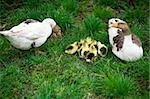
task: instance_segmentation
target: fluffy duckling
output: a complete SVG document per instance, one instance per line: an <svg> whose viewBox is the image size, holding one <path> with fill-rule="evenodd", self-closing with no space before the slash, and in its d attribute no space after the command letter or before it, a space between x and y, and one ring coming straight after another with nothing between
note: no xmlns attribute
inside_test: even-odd
<svg viewBox="0 0 150 99"><path fill-rule="evenodd" d="M85 62L91 62L97 55L97 50L98 52L97 47L97 46L98 45L94 44L90 46L89 51L86 56L85 60L87 61Z"/></svg>
<svg viewBox="0 0 150 99"><path fill-rule="evenodd" d="M132 33L128 25L125 21L115 18L111 18L113 19L110 19L108 23L109 25L109 31L108 29L109 35L109 40L111 45L113 46L112 51L117 57L125 61L134 61L140 59L143 55L143 50L142 45L140 40L137 36Z"/></svg>
<svg viewBox="0 0 150 99"><path fill-rule="evenodd" d="M48 38L51 34L52 33L52 29L55 28L56 24L56 23L53 19L49 18L44 19L42 22L40 22L32 19L28 19L25 21L16 26L15 26L9 30L5 31L0 31L0 34L5 36L10 42L14 47L22 50L27 50L34 47L39 47L46 42Z"/></svg>
<svg viewBox="0 0 150 99"><path fill-rule="evenodd" d="M80 52L82 47L85 42L86 41L81 39L79 43L78 41L78 48L77 52L79 53Z"/></svg>
<svg viewBox="0 0 150 99"><path fill-rule="evenodd" d="M98 50L98 54L103 57L107 55L108 49L104 44L101 44L101 42L97 42Z"/></svg>
<svg viewBox="0 0 150 99"><path fill-rule="evenodd" d="M94 53L91 52L87 53L86 59L85 57L86 62L91 62L94 58L94 56L95 58Z"/></svg>
<svg viewBox="0 0 150 99"><path fill-rule="evenodd" d="M88 45L89 47L92 43L96 42L89 37L88 36L85 40L85 43L89 44Z"/></svg>
<svg viewBox="0 0 150 99"><path fill-rule="evenodd" d="M68 46L67 47L65 50L65 53L70 54L75 54L77 52L78 48L78 42L73 42L75 43L71 44Z"/></svg>
<svg viewBox="0 0 150 99"><path fill-rule="evenodd" d="M95 59L97 58L95 57L99 56L97 55L104 56L107 54L107 47L103 44L101 44L101 43L91 39L92 38L87 37L89 38L83 39L81 39L80 42L76 42L68 46L65 52L69 54L73 54L77 52L78 52L79 57L83 59L85 59L86 62L90 62Z"/></svg>
<svg viewBox="0 0 150 99"><path fill-rule="evenodd" d="M81 47L79 51L78 50L79 54L80 59L81 58L85 58L88 52L89 52L89 48L88 44L84 42Z"/></svg>

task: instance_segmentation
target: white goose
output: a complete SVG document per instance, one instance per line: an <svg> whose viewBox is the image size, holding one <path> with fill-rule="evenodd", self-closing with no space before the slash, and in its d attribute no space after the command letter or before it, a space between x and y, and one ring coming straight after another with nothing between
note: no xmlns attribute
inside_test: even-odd
<svg viewBox="0 0 150 99"><path fill-rule="evenodd" d="M56 26L56 22L53 19L49 18L44 19L42 22L40 22L32 19L28 19L25 21L16 26L15 26L9 30L4 31L0 31L0 34L7 38L14 47L22 50L27 50L33 47L39 47L43 44L45 43L48 38L52 33L52 28L53 30Z"/></svg>
<svg viewBox="0 0 150 99"><path fill-rule="evenodd" d="M111 18L113 19L110 19L108 23L109 25L109 30L108 28L109 36L109 40L111 45L113 46L112 51L116 56L122 60L127 61L133 61L137 60L143 56L143 50L142 45L140 40L137 36L132 33L131 33L130 29L128 25L125 21L115 18Z"/></svg>

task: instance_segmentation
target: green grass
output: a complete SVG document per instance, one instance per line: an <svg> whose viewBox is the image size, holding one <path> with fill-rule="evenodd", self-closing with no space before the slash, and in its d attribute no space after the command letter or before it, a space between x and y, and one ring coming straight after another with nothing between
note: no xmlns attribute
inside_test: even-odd
<svg viewBox="0 0 150 99"><path fill-rule="evenodd" d="M64 9L70 13L75 14L73 15L77 15L79 9L78 2L75 0L59 0L62 2L60 2L63 8Z"/></svg>
<svg viewBox="0 0 150 99"><path fill-rule="evenodd" d="M111 18L116 16L116 14L115 10L111 9L113 8L108 7L104 7L104 6L101 7L97 6L99 7L96 6L94 10L94 15L100 18L101 19L106 21L106 22Z"/></svg>
<svg viewBox="0 0 150 99"><path fill-rule="evenodd" d="M138 90L138 89L137 85L134 85L133 81L130 79L132 78L126 77L123 75L119 73L108 73L108 75L107 73L105 77L100 80L99 78L98 81L95 82L95 86L99 86L100 87L96 87L96 92L98 92L103 95L105 96L105 95L109 97L113 97L111 96L117 97L122 96L122 97L126 96L130 94L130 95L134 95L137 94Z"/></svg>
<svg viewBox="0 0 150 99"><path fill-rule="evenodd" d="M57 24L59 24L63 31L63 39L59 40L55 39L54 41L49 40L43 45L39 49L44 53L36 53L35 48L27 51L23 51L16 49L10 45L6 38L0 37L0 98L27 98L48 99L52 98L61 99L71 98L72 99L81 99L79 98L88 99L102 98L107 99L108 98L127 99L148 99L149 85L149 54L150 56L149 47L149 43L148 16L148 5L146 1L136 1L135 7L130 6L123 0L120 4L120 13L117 9L115 2L112 0L83 0L85 1L77 0L26 0L28 1L23 0L18 4L14 5L10 8L6 5L8 3L10 5L14 3L8 2L11 0L6 0L4 4L0 4L4 10L2 12L0 24L6 24L5 29L9 29L13 26L18 24L28 18L32 18L41 21L45 18L50 17L56 20ZM139 60L135 62L123 62L113 55L111 51L111 46L108 39L107 24L108 20L112 17L117 17L126 20L131 28L132 32L141 38L144 50L144 56ZM75 41L86 38L88 36L89 36L98 41L100 41L108 46L109 50L107 57L98 57L95 61L91 63L87 63L83 60L79 59L77 55L68 55L64 53L64 50L67 45Z"/></svg>
<svg viewBox="0 0 150 99"><path fill-rule="evenodd" d="M91 34L91 36L96 32L98 32L100 28L104 27L103 26L102 23L100 23L98 18L93 15L86 17L84 21L84 29L85 27L84 31L90 34Z"/></svg>

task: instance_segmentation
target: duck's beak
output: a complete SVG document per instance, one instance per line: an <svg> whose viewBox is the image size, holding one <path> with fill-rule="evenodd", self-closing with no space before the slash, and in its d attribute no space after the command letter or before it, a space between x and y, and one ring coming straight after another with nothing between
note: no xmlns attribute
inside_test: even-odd
<svg viewBox="0 0 150 99"><path fill-rule="evenodd" d="M118 27L118 23L113 23L112 26L113 27L117 28Z"/></svg>

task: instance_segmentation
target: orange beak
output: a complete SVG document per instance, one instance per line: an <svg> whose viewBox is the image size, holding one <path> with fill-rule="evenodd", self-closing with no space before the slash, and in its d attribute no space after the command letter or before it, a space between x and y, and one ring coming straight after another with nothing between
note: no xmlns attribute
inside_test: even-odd
<svg viewBox="0 0 150 99"><path fill-rule="evenodd" d="M112 26L113 27L117 28L118 27L118 23L113 23Z"/></svg>

